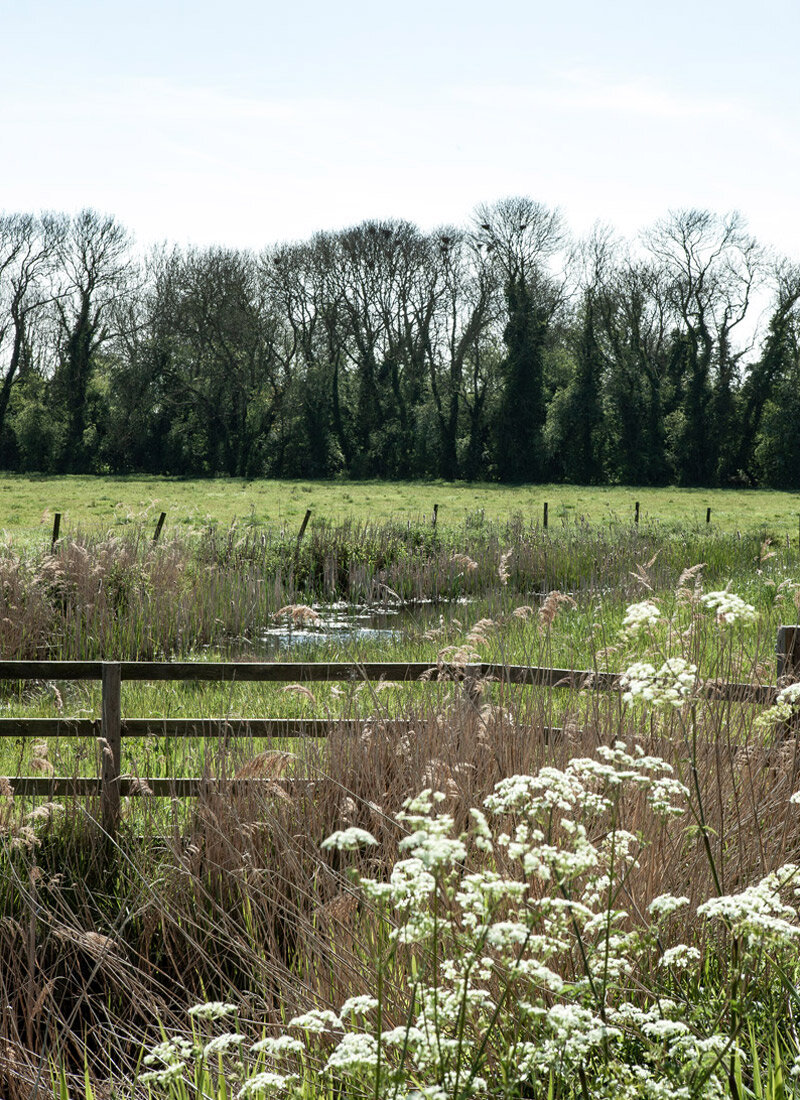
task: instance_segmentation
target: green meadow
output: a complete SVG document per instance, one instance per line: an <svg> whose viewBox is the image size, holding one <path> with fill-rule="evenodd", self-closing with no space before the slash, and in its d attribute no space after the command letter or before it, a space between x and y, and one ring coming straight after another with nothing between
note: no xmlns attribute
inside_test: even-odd
<svg viewBox="0 0 800 1100"><path fill-rule="evenodd" d="M437 504L439 526L456 529L475 514L492 521L503 521L514 515L540 522L547 502L550 526L578 523L633 523L636 502L640 502L640 523L691 526L704 525L710 507L712 526L724 531L766 531L776 534L797 534L800 517L800 494L777 491L575 486L566 485L504 486L484 483L410 482L295 481L85 476L0 475L0 527L7 541L51 533L54 513L61 513L62 533L98 528L111 530L128 524L155 524L161 512L167 512L166 530L251 524L298 530L307 509L312 511L312 523L340 523L345 520L415 522L431 518Z"/></svg>

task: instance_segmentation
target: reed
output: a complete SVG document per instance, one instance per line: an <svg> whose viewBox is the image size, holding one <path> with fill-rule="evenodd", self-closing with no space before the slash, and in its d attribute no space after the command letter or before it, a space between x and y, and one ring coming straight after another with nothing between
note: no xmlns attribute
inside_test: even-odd
<svg viewBox="0 0 800 1100"><path fill-rule="evenodd" d="M689 904L671 919L664 947L682 943L696 949L702 961L693 986L661 974L654 950L636 952L625 989L642 1006L651 993L703 997L716 973L731 978L731 936L709 930L696 911L709 897L742 891L782 865L800 861L797 809L791 801L800 769L796 739L762 723L757 708L687 694L678 707L655 708L631 685L629 703L617 695L533 691L486 683L467 698L459 685L419 685L416 693L389 707L387 693L366 686L336 702L353 723L319 743L218 745L204 753L203 767L223 783L191 803L131 799L115 845L111 849L98 824L100 807L77 801L33 806L5 789L0 796L0 952L7 962L0 974L0 1082L9 1100L25 1097L59 1065L72 1097L84 1095L86 1073L96 1092L134 1096L142 1051L166 1034L186 1034L186 1008L199 1001L231 1002L251 1037L282 1032L289 1018L312 1007L336 1009L348 998L374 992L377 958L386 959L388 925L348 876L352 867L373 878L385 879L400 856L404 830L396 819L406 800L427 787L440 791L457 833L468 828L471 808L481 805L499 781L513 775L535 775L621 742L664 759L687 789L694 824L654 818L638 795L625 802L624 829L637 838L638 863L627 871L622 892L631 921L665 892L686 897ZM653 668L674 658L703 668L703 678L761 682L771 674L764 622L721 621L700 569L687 569L657 593L658 604L626 619L639 624L621 629L617 615L585 637L592 667L632 668L645 658ZM495 597L507 621L466 624L442 649L447 662L502 651L515 623L522 625L535 663L547 663L574 611L570 600L556 595L514 616L509 581ZM752 1092L754 1065L795 1054L790 993L765 970L746 1001L755 1054L743 1056L740 1071ZM401 952L381 972L384 1026L403 1023L408 1013L408 958ZM369 832L378 843L361 854L320 848L326 836L352 827ZM658 582L648 558L630 581L640 597ZM238 772L264 781L237 793L223 784ZM410 730L400 737L385 720L401 712ZM740 1012L736 1042L745 1036Z"/></svg>
<svg viewBox="0 0 800 1100"><path fill-rule="evenodd" d="M40 804L0 790L0 1081L8 1100L29 1097L59 1065L75 1098L87 1073L98 1096L116 1087L129 1095L145 1046L185 1027L185 1008L200 1000L231 1001L252 1033L281 1028L290 1015L370 992L387 930L345 875L349 861L374 877L388 876L404 834L394 816L423 787L442 791L459 830L502 778L558 767L622 739L670 762L703 812L692 831L653 820L634 802L626 828L643 836L642 856L626 882L629 905L642 913L658 893L686 895L690 906L670 925L675 941L697 946L710 973L726 966L726 938L710 939L693 914L714 891L742 889L788 861L800 861L793 794L798 784L796 741L760 726L756 708L697 698L689 709L660 711L597 693L556 693L484 683L467 700L456 684L385 687L314 685L313 694L252 685L229 688L126 686L122 711L129 717L330 714L353 722L320 742L141 743L123 765L133 774L207 773L223 782L190 804L131 798L114 847L99 828L100 807L75 799ZM517 519L504 523L471 522L446 535L401 524L312 524L303 541L253 527L173 538L157 545L131 525L121 536L82 534L46 550L6 551L0 559L0 641L3 657L139 659L246 649L283 608L327 599L436 600L439 618L390 643L395 658L492 661L621 670L646 656L654 668L678 654L707 680L773 681L775 626L798 612L797 552L780 541L647 527L602 529L574 524L546 533ZM4 714L97 714L94 689L42 684L7 687ZM3 746L6 775L32 770L94 774L96 747L60 743ZM766 984L751 1017L756 1054L764 1063L776 1032L785 1052L793 1042L786 994ZM753 618L726 625L702 598L730 584L755 607ZM350 826L368 830L379 843L362 857L320 850L324 837ZM404 970L399 960L386 976L386 1019L402 1020L408 1006ZM634 991L656 987L656 961L643 953L631 982ZM627 605L638 600L657 607L639 631L624 627ZM319 656L381 659L381 645L343 650L331 641ZM238 795L223 784L238 772L266 781ZM398 738L386 719L407 718L410 733Z"/></svg>
<svg viewBox="0 0 800 1100"><path fill-rule="evenodd" d="M705 585L721 588L730 583L764 610L783 599L790 607L798 568L798 550L781 539L770 541L759 535L733 536L686 530L679 532L655 526L603 528L572 524L548 533L517 518L505 523L470 523L441 535L432 529L394 523L312 524L302 543L277 528L210 529L203 537L177 536L154 545L147 532L132 525L121 535L79 534L59 541L54 548L4 549L0 555L0 651L6 659L153 659L187 655L211 646L230 652L256 641L283 606L335 600L392 606L485 599L494 615L512 611L515 604L543 599L553 589L570 594L585 610L602 597L608 618L644 589L665 591L687 563L704 563Z"/></svg>

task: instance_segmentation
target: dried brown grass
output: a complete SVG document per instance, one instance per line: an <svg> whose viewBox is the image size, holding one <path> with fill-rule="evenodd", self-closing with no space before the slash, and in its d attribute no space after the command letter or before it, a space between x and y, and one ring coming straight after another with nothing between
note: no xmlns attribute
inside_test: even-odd
<svg viewBox="0 0 800 1100"><path fill-rule="evenodd" d="M535 772L622 738L668 760L688 785L695 765L714 857L725 891L737 890L788 860L800 860L800 832L787 796L796 789L800 765L796 741L765 741L750 707L706 701L698 707L694 756L676 714L656 722L621 709L617 699L568 695L558 707L549 694L492 687L469 698L459 684L431 685L431 705L408 714L405 734L382 718L379 695L374 698L373 717L342 727L296 756L275 749L257 755L220 758L219 775L263 780L235 788L208 786L182 822L177 813L169 834L143 798L111 855L91 820L92 807L70 802L64 814L31 821L7 789L0 793L0 840L5 870L0 925L0 1083L8 1100L28 1097L49 1056L82 1073L84 1058L100 1083L130 1070L145 1040L157 1037L158 1022L179 1029L185 1005L209 998L236 1001L244 1019L273 1027L308 1004L331 1005L370 988L369 956L381 929L349 885L344 870L355 860L371 874L382 875L397 856L400 831L393 818L408 796L427 786L442 789L459 826L504 775ZM693 906L714 893L712 870L700 838L648 815L642 800L627 801L621 825L647 841L638 867L624 885L629 910L644 912L651 898L666 891L689 896ZM320 853L320 841L334 830L354 825L367 829L380 841L371 854ZM386 1011L401 1014L405 998L400 983ZM695 943L697 932L688 916L679 938Z"/></svg>

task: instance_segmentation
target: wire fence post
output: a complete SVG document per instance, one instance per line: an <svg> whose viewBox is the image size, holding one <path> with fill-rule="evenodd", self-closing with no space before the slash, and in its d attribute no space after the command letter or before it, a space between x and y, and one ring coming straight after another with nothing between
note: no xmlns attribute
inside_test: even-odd
<svg viewBox="0 0 800 1100"><path fill-rule="evenodd" d="M121 667L119 663L103 662L101 675L102 693L101 738L101 803L103 829L109 837L114 838L118 829L120 813L121 737Z"/></svg>

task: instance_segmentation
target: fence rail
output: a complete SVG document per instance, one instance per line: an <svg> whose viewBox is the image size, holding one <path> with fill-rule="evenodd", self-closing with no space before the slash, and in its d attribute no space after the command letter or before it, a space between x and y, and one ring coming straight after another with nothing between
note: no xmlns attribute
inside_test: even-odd
<svg viewBox="0 0 800 1100"><path fill-rule="evenodd" d="M24 776L8 779L16 795L100 794L104 829L113 836L118 826L121 797L142 794L179 797L197 795L211 780L189 777L136 779L121 774L121 746L123 738L152 736L217 738L252 737L325 737L337 729L352 729L354 721L343 719L301 718L216 719L206 718L165 719L123 719L121 703L122 681L295 682L460 682L469 698L477 680L554 689L608 691L620 691L620 674L598 671L484 663L457 666L425 662L118 662L91 661L0 661L0 681L51 681L98 680L102 683L101 719L25 718L0 719L0 737L97 737L103 748L99 778ZM760 685L705 681L700 692L711 700L770 706L782 681L800 679L800 625L779 627L776 648L778 684ZM250 777L232 782L253 784L265 781ZM408 721L394 720L398 730L409 728Z"/></svg>

